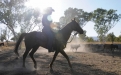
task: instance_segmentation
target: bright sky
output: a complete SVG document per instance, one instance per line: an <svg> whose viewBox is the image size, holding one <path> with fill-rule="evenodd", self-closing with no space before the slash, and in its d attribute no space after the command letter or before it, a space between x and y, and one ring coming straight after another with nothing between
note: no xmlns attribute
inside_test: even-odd
<svg viewBox="0 0 121 75"><path fill-rule="evenodd" d="M52 17L53 21L57 21L55 22L59 21L59 18L64 15L64 11L70 7L81 9L84 9L82 10L90 12L98 8L101 8L109 10L110 9L114 9L119 11L116 13L120 14L119 13L121 14L121 10L120 6L121 4L121 0L31 0L29 4L33 6L33 7L37 7L41 9L45 9L44 8L49 6L54 7L52 8L56 11L52 14ZM83 28L83 29L87 31L87 36L97 36L97 34L94 29L94 23L90 22ZM108 33L113 32L114 32L115 35L118 36L121 34L121 22L118 22L115 27L111 29Z"/></svg>

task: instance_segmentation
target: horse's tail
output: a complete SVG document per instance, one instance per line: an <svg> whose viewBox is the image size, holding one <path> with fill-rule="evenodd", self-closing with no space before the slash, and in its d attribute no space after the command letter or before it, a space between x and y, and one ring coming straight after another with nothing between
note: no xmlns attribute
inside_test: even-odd
<svg viewBox="0 0 121 75"><path fill-rule="evenodd" d="M19 38L17 42L16 41L15 49L14 50L15 54L19 56L18 50L19 44L20 44L22 40L25 36L27 33L22 33Z"/></svg>

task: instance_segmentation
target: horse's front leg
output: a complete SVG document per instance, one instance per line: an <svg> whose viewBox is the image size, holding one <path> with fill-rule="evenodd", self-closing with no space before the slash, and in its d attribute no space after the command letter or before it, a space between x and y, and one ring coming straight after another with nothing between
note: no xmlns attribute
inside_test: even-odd
<svg viewBox="0 0 121 75"><path fill-rule="evenodd" d="M52 61L49 66L50 68L51 70L52 68L53 62L54 62L59 52L57 50L54 54Z"/></svg>
<svg viewBox="0 0 121 75"><path fill-rule="evenodd" d="M67 60L70 68L72 69L72 68L68 55L63 51L65 50L61 50L60 52Z"/></svg>

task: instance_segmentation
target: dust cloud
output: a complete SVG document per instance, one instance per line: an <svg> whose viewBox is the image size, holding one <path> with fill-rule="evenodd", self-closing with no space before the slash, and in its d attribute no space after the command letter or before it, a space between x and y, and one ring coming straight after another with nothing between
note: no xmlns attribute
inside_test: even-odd
<svg viewBox="0 0 121 75"><path fill-rule="evenodd" d="M78 38L73 39L72 42L68 43L67 44L66 48L65 49L66 52L88 52L90 51L85 48L86 47L84 43L84 42L86 42L81 39L77 37ZM71 46L75 46L75 48L71 48ZM78 48L77 49L76 51L76 49L76 45ZM78 47L78 46L79 44L81 46Z"/></svg>

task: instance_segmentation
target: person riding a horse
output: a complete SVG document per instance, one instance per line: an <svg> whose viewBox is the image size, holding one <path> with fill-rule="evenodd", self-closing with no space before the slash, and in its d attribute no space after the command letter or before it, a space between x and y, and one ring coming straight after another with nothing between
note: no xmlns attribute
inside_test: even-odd
<svg viewBox="0 0 121 75"><path fill-rule="evenodd" d="M54 40L54 34L52 30L50 24L51 26L52 20L50 14L51 16L52 12L54 12L54 9L51 7L47 7L44 11L44 13L42 19L42 23L44 27L42 31L43 32L45 33L48 38L48 44L47 45L49 53L50 52L54 52L53 47L52 49L52 45Z"/></svg>

